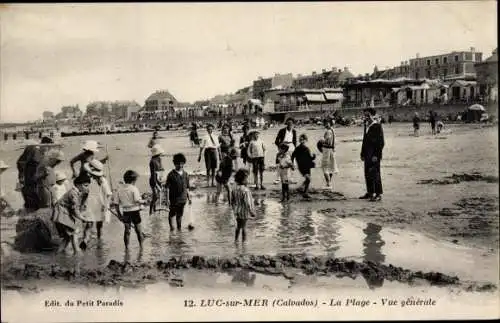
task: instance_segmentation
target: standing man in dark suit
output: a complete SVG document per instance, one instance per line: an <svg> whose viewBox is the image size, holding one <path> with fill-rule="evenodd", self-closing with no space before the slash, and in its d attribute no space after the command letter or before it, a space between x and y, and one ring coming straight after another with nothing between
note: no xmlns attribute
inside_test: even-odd
<svg viewBox="0 0 500 323"><path fill-rule="evenodd" d="M275 140L275 145L279 148L281 144L286 144L289 148L287 153L291 156L297 145L297 134L294 128L294 119L290 117L286 119L286 127L279 130L277 136ZM279 183L279 176L277 172L277 178L274 183Z"/></svg>
<svg viewBox="0 0 500 323"><path fill-rule="evenodd" d="M360 158L364 163L364 171L366 186L366 194L360 197L360 199L368 199L371 201L381 201L383 192L380 169L380 164L382 157L382 151L384 147L384 136L382 127L377 118L375 109L371 108L366 108L364 112L365 131L362 146Z"/></svg>

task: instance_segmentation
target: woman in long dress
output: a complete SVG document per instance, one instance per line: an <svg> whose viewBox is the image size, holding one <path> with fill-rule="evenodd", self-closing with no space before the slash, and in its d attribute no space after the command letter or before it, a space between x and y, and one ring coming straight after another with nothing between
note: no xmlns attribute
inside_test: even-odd
<svg viewBox="0 0 500 323"><path fill-rule="evenodd" d="M322 158L322 167L326 184L326 189L330 189L333 190L334 186L333 178L333 174L338 173L338 169L335 156L335 133L333 128L334 120L329 118L324 121L325 129L323 145Z"/></svg>

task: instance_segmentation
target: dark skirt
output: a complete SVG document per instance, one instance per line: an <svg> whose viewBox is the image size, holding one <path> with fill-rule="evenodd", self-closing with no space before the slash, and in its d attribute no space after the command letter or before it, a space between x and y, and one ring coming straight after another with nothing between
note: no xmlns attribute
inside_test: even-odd
<svg viewBox="0 0 500 323"><path fill-rule="evenodd" d="M213 148L206 148L204 152L204 156L206 169L211 169L209 170L216 169L217 169L217 149Z"/></svg>

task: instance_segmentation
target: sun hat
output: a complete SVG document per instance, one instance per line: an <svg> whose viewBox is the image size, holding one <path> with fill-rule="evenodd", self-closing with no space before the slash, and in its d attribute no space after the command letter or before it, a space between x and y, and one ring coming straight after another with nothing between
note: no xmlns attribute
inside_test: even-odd
<svg viewBox="0 0 500 323"><path fill-rule="evenodd" d="M98 145L97 141L92 140L88 140L87 142L86 140L82 146L82 149L85 150L94 152L98 152Z"/></svg>
<svg viewBox="0 0 500 323"><path fill-rule="evenodd" d="M98 160L96 159L92 159L92 160L84 165L84 170L90 174L98 177L103 176L104 174L103 170L104 168L103 164Z"/></svg>
<svg viewBox="0 0 500 323"><path fill-rule="evenodd" d="M5 169L9 168L9 164L8 166L3 160L0 160L0 169Z"/></svg>
<svg viewBox="0 0 500 323"><path fill-rule="evenodd" d="M163 155L165 152L163 148L159 145L155 145L151 148L151 152L152 156Z"/></svg>
<svg viewBox="0 0 500 323"><path fill-rule="evenodd" d="M60 171L56 171L55 175L56 179L56 181L59 181L67 179L67 177L65 173L66 172Z"/></svg>

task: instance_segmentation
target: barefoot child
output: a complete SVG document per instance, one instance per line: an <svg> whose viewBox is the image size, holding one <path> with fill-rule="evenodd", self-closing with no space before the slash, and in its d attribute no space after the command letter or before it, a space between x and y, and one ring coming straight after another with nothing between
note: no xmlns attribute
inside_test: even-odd
<svg viewBox="0 0 500 323"><path fill-rule="evenodd" d="M220 167L216 175L217 187L216 201L218 202L223 186L227 193L227 197L230 204L230 193L229 180L232 174L233 170L233 161L229 153L228 147L221 147L222 161L221 159Z"/></svg>
<svg viewBox="0 0 500 323"><path fill-rule="evenodd" d="M254 178L255 188L257 191L260 187L261 190L265 190L265 187L263 185L263 175L265 168L265 155L266 149L263 141L259 139L259 133L255 130L252 134L250 143L248 149L248 156L251 161L252 159L252 166ZM259 178L260 180L260 186L259 183Z"/></svg>
<svg viewBox="0 0 500 323"><path fill-rule="evenodd" d="M281 202L288 201L290 196L289 191L289 170L293 168L293 164L290 156L288 153L289 146L286 144L279 144L279 151L276 158L278 171L280 176L280 180L282 184L282 197Z"/></svg>
<svg viewBox="0 0 500 323"><path fill-rule="evenodd" d="M236 187L232 190L231 195L231 203L232 207L236 220L237 226L235 232L235 242L238 242L239 235L241 231L242 237L242 242L246 241L246 223L249 216L254 217L255 213L253 198L251 193L247 186L248 182L248 171L244 169L240 169L236 172L235 177Z"/></svg>
<svg viewBox="0 0 500 323"><path fill-rule="evenodd" d="M117 199L118 204L117 211L120 216L125 227L124 230L124 243L127 250L129 245L131 224L133 224L138 240L141 249L142 249L144 236L141 226L141 217L140 212L142 205L146 203L141 197L141 195L137 187L135 186L138 176L137 172L128 169L124 174L123 179L125 184L118 190Z"/></svg>
<svg viewBox="0 0 500 323"><path fill-rule="evenodd" d="M311 169L314 168L314 161L316 157L309 149L306 144L308 139L306 134L301 134L299 138L299 144L292 154L291 157L292 165L295 159L296 160L299 171L304 176L305 180L303 184L304 189L303 192L303 197L308 198L310 197L308 193L309 186L311 181Z"/></svg>
<svg viewBox="0 0 500 323"><path fill-rule="evenodd" d="M74 186L57 201L54 208L53 219L59 234L63 240L63 244L59 250L59 252L65 251L70 242L72 246L74 254L78 254L80 250L79 249L77 243L78 226L77 219L83 222L87 220L80 215L86 208L86 197L88 193L90 182L90 178L86 176L79 176L73 180Z"/></svg>
<svg viewBox="0 0 500 323"><path fill-rule="evenodd" d="M169 221L170 231L174 231L173 219L175 216L176 220L177 230L181 232L182 226L182 218L187 201L190 205L192 203L189 191L189 177L187 173L183 168L186 162L186 158L182 153L178 153L173 156L173 161L175 168L168 174L165 187L167 199L167 205L169 208Z"/></svg>

